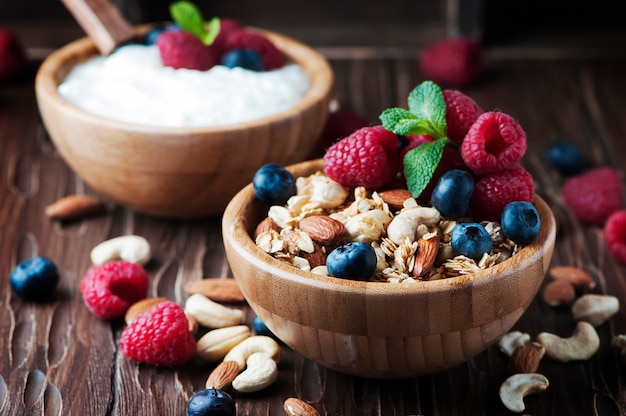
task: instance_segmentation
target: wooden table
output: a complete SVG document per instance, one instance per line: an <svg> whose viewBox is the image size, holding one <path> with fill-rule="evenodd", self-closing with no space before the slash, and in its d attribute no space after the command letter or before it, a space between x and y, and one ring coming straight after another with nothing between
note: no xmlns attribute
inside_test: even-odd
<svg viewBox="0 0 626 416"><path fill-rule="evenodd" d="M50 221L44 215L45 206L69 193L95 193L59 158L38 117L33 85L37 61L33 61L30 73L19 82L0 86L0 413L4 415L185 415L188 399L201 388L213 366L196 361L176 369L160 369L131 362L124 357L117 346L124 323L100 320L86 310L77 287L89 264L89 250L99 242L115 236L132 233L145 236L153 245L153 260L146 266L151 279L149 294L164 296L182 304L186 297L182 283L202 278L231 276L221 240L219 217L189 222L152 218L110 203L110 211L104 216L67 224ZM544 155L551 140L564 139L578 144L592 165L609 165L626 170L626 81L626 61L623 56L604 56L595 52L585 60L572 56L548 60L546 53L525 53L502 49L489 51L483 78L465 91L486 110L499 109L517 118L528 134L528 151L523 163L534 176L537 191L551 206L560 225L552 264L580 266L591 274L597 283L595 292L615 295L626 306L626 267L607 254L601 228L582 225L567 210L559 193L562 177L546 163ZM269 389L251 394L234 394L240 415L281 415L283 400L296 396L312 404L323 415L511 415L498 398L498 388L507 376L507 358L495 345L466 364L438 374L405 380L375 380L346 376L321 367L285 347L278 380ZM626 308L598 329L601 340L600 350L590 361L559 363L544 358L538 370L551 381L547 391L526 398L528 415L617 415L626 413L625 373L610 345L612 335L626 333ZM408 92L421 81L412 52L368 49L351 50L325 49L336 72L338 100L375 122L382 108L405 105ZM53 302L38 304L24 302L9 289L9 274L17 262L39 254L53 259L60 270L60 288ZM534 336L545 330L568 337L575 325L568 308L550 308L538 296L514 328ZM254 317L248 309L247 323Z"/></svg>

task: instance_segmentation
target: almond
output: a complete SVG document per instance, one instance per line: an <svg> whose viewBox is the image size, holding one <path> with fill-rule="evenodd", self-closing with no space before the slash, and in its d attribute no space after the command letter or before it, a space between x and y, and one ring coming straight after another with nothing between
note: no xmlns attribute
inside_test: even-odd
<svg viewBox="0 0 626 416"><path fill-rule="evenodd" d="M215 368L210 374L207 379L205 385L206 388L214 388L219 390L223 390L229 386L239 373L239 364L235 361L224 361L219 364Z"/></svg>
<svg viewBox="0 0 626 416"><path fill-rule="evenodd" d="M266 217L265 219L258 224L255 230L255 231L254 235L255 241L259 234L273 230L280 233L280 229L271 217Z"/></svg>
<svg viewBox="0 0 626 416"><path fill-rule="evenodd" d="M554 307L570 305L575 299L576 295L574 286L568 281L564 280L555 280L550 282L544 287L543 296L544 301L550 306L554 306Z"/></svg>
<svg viewBox="0 0 626 416"><path fill-rule="evenodd" d="M439 235L435 232L425 235L417 241L417 247L413 269L413 276L420 277L425 275L435 263L437 257L439 246Z"/></svg>
<svg viewBox="0 0 626 416"><path fill-rule="evenodd" d="M343 237L345 231L345 227L343 223L328 216L320 215L315 215L313 216L306 217L299 221L298 228L308 234L313 241L322 245L332 245L340 241Z"/></svg>
<svg viewBox="0 0 626 416"><path fill-rule="evenodd" d="M203 279L189 282L184 285L184 290L189 294L201 294L210 299L217 302L243 302L245 299L238 284L234 278L205 278Z"/></svg>
<svg viewBox="0 0 626 416"><path fill-rule="evenodd" d="M568 282L574 286L577 291L584 293L588 292L595 287L595 283L591 275L584 270L573 266L552 266L549 270L548 274L555 280L563 280Z"/></svg>
<svg viewBox="0 0 626 416"><path fill-rule="evenodd" d="M314 407L300 399L296 398L289 398L284 401L283 408L288 416L319 416L318 411Z"/></svg>
<svg viewBox="0 0 626 416"><path fill-rule="evenodd" d="M299 256L305 258L309 263L311 269L320 266L325 265L326 259L326 254L323 248L319 244L315 243L314 244L315 249L314 249L313 253L307 253L303 251L299 252Z"/></svg>
<svg viewBox="0 0 626 416"><path fill-rule="evenodd" d="M539 366L540 361L545 353L545 347L537 342L534 342L529 344L523 345L515 349L509 360L509 371L513 374L523 373L528 374L536 372Z"/></svg>
<svg viewBox="0 0 626 416"><path fill-rule="evenodd" d="M386 191L380 192L379 194L383 201L388 204L391 209L396 211L401 210L404 206L404 202L408 199L413 198L411 192L406 189L394 189Z"/></svg>
<svg viewBox="0 0 626 416"><path fill-rule="evenodd" d="M163 297L153 297L149 298L146 298L136 302L130 306L127 310L125 314L125 321L127 324L129 323L140 314L149 310L153 307L162 302L167 301L167 299Z"/></svg>
<svg viewBox="0 0 626 416"><path fill-rule="evenodd" d="M51 219L66 220L73 220L87 217L99 214L105 211L106 206L100 198L88 195L68 195L47 206L45 210L45 215Z"/></svg>

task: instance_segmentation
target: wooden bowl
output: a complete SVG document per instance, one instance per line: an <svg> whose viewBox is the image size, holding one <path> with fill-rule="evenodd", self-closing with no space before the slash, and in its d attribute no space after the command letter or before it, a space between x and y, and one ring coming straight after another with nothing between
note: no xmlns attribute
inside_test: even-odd
<svg viewBox="0 0 626 416"><path fill-rule="evenodd" d="M88 37L73 42L53 53L42 64L36 76L36 94L40 111L46 128L59 153L72 169L97 191L116 202L132 209L152 215L179 218L205 217L221 213L234 194L249 182L258 168L267 163L290 164L306 159L314 146L326 120L333 87L333 73L327 61L322 55L298 41L275 33L265 32L290 60L302 66L311 78L311 88L298 104L274 116L230 126L175 128L143 126L110 120L84 111L69 103L58 94L57 87L75 65L97 54L96 46Z"/></svg>
<svg viewBox="0 0 626 416"><path fill-rule="evenodd" d="M541 229L534 242L506 261L477 273L453 278L409 284L352 281L304 272L274 258L257 248L251 236L256 226L267 214L267 206L256 199L252 185L248 185L237 194L226 208L222 223L225 248L232 271L252 309L282 341L305 357L339 372L371 378L407 378L436 372L453 367L472 358L493 344L517 322L537 293L549 266L555 242L556 228L554 218L549 208L539 196L535 201L541 219ZM315 160L290 166L289 170L297 177L310 174L323 169L323 161Z"/></svg>

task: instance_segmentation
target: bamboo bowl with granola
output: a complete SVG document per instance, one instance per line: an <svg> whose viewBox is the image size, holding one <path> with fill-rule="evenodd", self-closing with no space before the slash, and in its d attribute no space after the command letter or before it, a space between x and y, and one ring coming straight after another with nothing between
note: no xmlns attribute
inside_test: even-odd
<svg viewBox="0 0 626 416"><path fill-rule="evenodd" d="M534 203L541 219L541 228L534 241L503 261L488 267L454 277L408 283L346 280L305 271L269 255L257 246L254 239L255 228L267 215L268 207L257 199L250 183L232 199L225 210L222 223L225 249L233 274L250 306L276 336L303 356L335 371L358 376L383 379L406 378L438 372L462 364L491 346L519 320L539 290L550 263L556 236L556 224L550 209L540 197L536 196ZM314 160L287 167L295 177L306 176L323 170L323 160Z"/></svg>

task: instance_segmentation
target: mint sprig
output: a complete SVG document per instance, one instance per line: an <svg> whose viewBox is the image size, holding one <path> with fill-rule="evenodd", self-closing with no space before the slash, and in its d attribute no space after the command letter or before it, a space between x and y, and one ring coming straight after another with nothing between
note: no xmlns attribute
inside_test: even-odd
<svg viewBox="0 0 626 416"><path fill-rule="evenodd" d="M207 25L201 12L196 5L188 1L183 0L172 3L169 8L172 19L175 22L183 29L199 38L205 45L211 45L217 36L220 30L220 22L219 18L212 18L208 25Z"/></svg>
<svg viewBox="0 0 626 416"><path fill-rule="evenodd" d="M407 153L404 158L404 173L408 189L415 198L421 194L430 181L443 155L443 151L447 142L446 105L442 90L438 85L431 81L424 81L411 91L408 97L408 110L400 108L388 108L380 116L383 127L389 131L401 135L427 135L433 137L435 141L423 144Z"/></svg>

